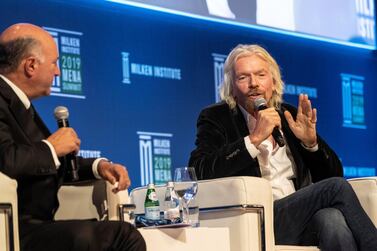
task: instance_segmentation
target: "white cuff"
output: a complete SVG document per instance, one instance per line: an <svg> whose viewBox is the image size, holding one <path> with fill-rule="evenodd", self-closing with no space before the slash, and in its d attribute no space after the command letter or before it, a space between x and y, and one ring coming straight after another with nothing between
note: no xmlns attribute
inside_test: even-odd
<svg viewBox="0 0 377 251"><path fill-rule="evenodd" d="M103 178L99 175L98 170L98 165L101 160L109 161L107 160L109 159L103 158L98 158L93 162L92 166L92 170L93 174L94 175L96 179L101 179Z"/></svg>
<svg viewBox="0 0 377 251"><path fill-rule="evenodd" d="M317 151L319 147L318 146L318 142L315 146L311 147L309 147L305 146L301 141L301 144L304 148L310 152L316 152Z"/></svg>
<svg viewBox="0 0 377 251"><path fill-rule="evenodd" d="M249 153L252 158L256 158L259 153L260 155L260 151L256 148L254 144L252 144L249 136L245 136L247 137L244 137L244 141L246 146L246 150L247 149Z"/></svg>
<svg viewBox="0 0 377 251"><path fill-rule="evenodd" d="M50 149L55 165L57 170L58 170L61 164L59 160L55 150L51 143L47 140L42 140L42 142L46 143Z"/></svg>

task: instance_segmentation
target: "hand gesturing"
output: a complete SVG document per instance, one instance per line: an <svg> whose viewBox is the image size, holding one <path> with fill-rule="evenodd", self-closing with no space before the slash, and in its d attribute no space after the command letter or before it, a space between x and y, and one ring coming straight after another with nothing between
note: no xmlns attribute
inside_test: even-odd
<svg viewBox="0 0 377 251"><path fill-rule="evenodd" d="M306 94L299 94L299 103L298 107L296 120L295 121L289 111L284 112L285 117L287 120L290 128L293 132L296 137L301 140L304 145L308 147L314 147L317 143L316 127L317 117L317 110L312 108L311 103Z"/></svg>

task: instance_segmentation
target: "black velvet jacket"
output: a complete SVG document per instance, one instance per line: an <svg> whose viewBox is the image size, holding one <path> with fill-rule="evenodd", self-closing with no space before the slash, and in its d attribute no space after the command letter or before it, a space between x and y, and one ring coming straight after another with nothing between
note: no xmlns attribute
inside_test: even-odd
<svg viewBox="0 0 377 251"><path fill-rule="evenodd" d="M210 106L202 110L197 121L197 128L196 149L193 150L188 164L195 167L199 179L208 179L232 176L252 176L261 177L261 174L257 158L252 158L246 148L243 138L249 134L247 124L241 111L237 105L233 110L224 101ZM291 130L283 114L285 110L289 110L295 119L297 112L297 108L287 104L282 104L281 109L278 111L281 118L282 128L286 141L291 151L296 167L294 171L296 177L294 181L296 189L301 188L311 183L335 176L343 176L343 169L340 161L334 151L318 136L319 151L314 152L310 152L303 148L299 139L297 139Z"/></svg>

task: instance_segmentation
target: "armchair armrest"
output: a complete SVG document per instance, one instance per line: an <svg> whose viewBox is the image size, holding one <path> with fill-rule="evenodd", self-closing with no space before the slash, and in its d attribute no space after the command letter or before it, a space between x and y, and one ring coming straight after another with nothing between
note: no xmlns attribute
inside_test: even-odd
<svg viewBox="0 0 377 251"><path fill-rule="evenodd" d="M248 177L231 177L208 180L204 180L198 181L199 188L197 197L200 207L204 209L222 207L245 205L260 205L272 208L272 190L268 181L264 179L256 177Z"/></svg>
<svg viewBox="0 0 377 251"><path fill-rule="evenodd" d="M80 182L64 185L60 188L58 193L59 207L55 215L55 220L72 219L93 219L102 220L106 219L111 220L119 220L118 208L119 204L124 204L129 202L128 194L127 190L118 192L116 195L111 191L113 187L110 183L103 180L95 180L93 181L88 181Z"/></svg>
<svg viewBox="0 0 377 251"><path fill-rule="evenodd" d="M198 181L198 193L196 197L202 210L205 209L244 205L264 205L272 207L272 188L267 180L256 177L248 177L231 177L206 180L202 180ZM135 213L140 214L144 214L144 203L147 187L145 186L133 189L130 194L133 202L136 206L136 210ZM166 189L166 185L155 185L157 195L160 202L164 201L164 196Z"/></svg>
<svg viewBox="0 0 377 251"><path fill-rule="evenodd" d="M363 208L368 215L371 219L375 226L377 227L377 177L365 177L363 178L356 178L350 179L348 180L355 192Z"/></svg>
<svg viewBox="0 0 377 251"><path fill-rule="evenodd" d="M17 182L0 172L0 235L0 250L13 250L18 251L19 249L18 221L17 212L18 214L17 193Z"/></svg>
<svg viewBox="0 0 377 251"><path fill-rule="evenodd" d="M201 209L201 214L200 218L202 226L227 226L230 230L231 250L274 250L273 219L273 203L272 190L268 181L264 179L256 177L244 177L230 177L199 181L199 188L197 197L198 203Z"/></svg>

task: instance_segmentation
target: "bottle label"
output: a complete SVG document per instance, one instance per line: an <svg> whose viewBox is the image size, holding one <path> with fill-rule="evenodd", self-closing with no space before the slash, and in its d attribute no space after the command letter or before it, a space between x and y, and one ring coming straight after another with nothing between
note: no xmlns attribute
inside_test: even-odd
<svg viewBox="0 0 377 251"><path fill-rule="evenodd" d="M152 220L160 220L160 213L159 206L152 206L150 207L145 207L145 218Z"/></svg>

